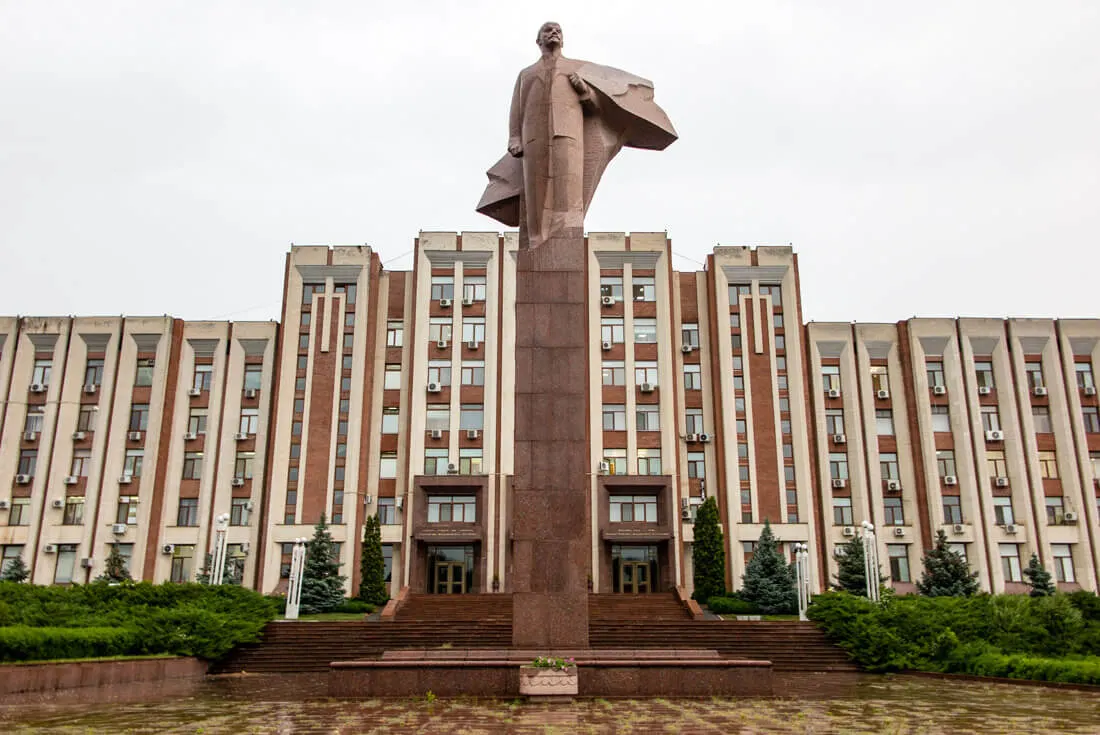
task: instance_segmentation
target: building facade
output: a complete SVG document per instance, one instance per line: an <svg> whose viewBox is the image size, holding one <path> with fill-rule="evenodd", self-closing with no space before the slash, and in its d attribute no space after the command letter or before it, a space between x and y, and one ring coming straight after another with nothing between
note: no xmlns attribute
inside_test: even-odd
<svg viewBox="0 0 1100 735"><path fill-rule="evenodd" d="M322 513L330 523L351 592L357 588L362 528L369 513L380 518L391 588L438 594L511 590L510 488L516 371L538 368L515 363L515 233L420 234L411 271L386 271L369 247L293 247L287 256L280 323L190 322L169 318L0 318L0 484L0 549L4 562L21 555L37 583L83 583L100 574L111 546L117 543L134 577L158 581L194 580L213 544L214 518L227 513L230 566L243 583L266 593L284 591L293 541L311 534ZM706 496L717 498L727 547L729 586L736 589L766 520L788 548L800 541L814 550L813 585L822 590L836 571L836 550L867 520L875 525L883 571L900 592L914 591L924 553L941 529L990 591L1023 592L1021 572L1034 552L1063 588L1096 590L1100 549L1100 412L1093 367L1100 358L1100 320L913 319L895 324L803 323L797 257L789 247L716 247L701 272L675 272L665 233L590 233L587 270L590 581L596 593L650 592L691 585L693 513Z"/></svg>

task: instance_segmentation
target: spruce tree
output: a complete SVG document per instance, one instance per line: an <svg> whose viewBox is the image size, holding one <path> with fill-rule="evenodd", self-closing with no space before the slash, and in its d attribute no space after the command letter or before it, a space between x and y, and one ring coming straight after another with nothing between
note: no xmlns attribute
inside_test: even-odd
<svg viewBox="0 0 1100 735"><path fill-rule="evenodd" d="M12 558L0 573L0 581L15 582L25 582L29 577L29 570L25 563L21 555Z"/></svg>
<svg viewBox="0 0 1100 735"><path fill-rule="evenodd" d="M120 553L117 543L111 543L111 549L105 562L105 568L103 573L97 577L95 581L100 582L114 583L131 582L133 581L126 566L125 560Z"/></svg>
<svg viewBox="0 0 1100 735"><path fill-rule="evenodd" d="M739 596L746 601L754 604L759 611L765 614L790 614L797 610L796 574L793 567L784 556L770 527L770 523L765 519L765 524L743 578L743 585Z"/></svg>
<svg viewBox="0 0 1100 735"><path fill-rule="evenodd" d="M1027 567L1023 572L1023 577L1030 588L1030 596L1035 597L1051 596L1055 594L1056 589L1052 581L1051 574L1044 569L1036 554L1033 553L1030 559Z"/></svg>
<svg viewBox="0 0 1100 735"><path fill-rule="evenodd" d="M715 498L709 497L697 509L694 523L693 560L693 598L705 604L711 597L724 595L726 591L726 556L723 535L719 522L718 508Z"/></svg>
<svg viewBox="0 0 1100 735"><path fill-rule="evenodd" d="M942 529L937 532L936 544L923 558L923 574L916 586L920 594L932 597L969 597L979 590L978 571L971 572L965 560L949 548L946 533Z"/></svg>
<svg viewBox="0 0 1100 735"><path fill-rule="evenodd" d="M375 605L383 605L388 599L385 581L385 565L382 549L380 523L376 515L367 516L365 525L360 562L361 581L358 595L360 599Z"/></svg>
<svg viewBox="0 0 1100 735"><path fill-rule="evenodd" d="M344 602L344 585L347 577L339 574L340 563L336 557L335 544L328 530L325 516L323 512L316 526L314 536L307 544L300 600L300 613L305 614L314 614L328 611Z"/></svg>
<svg viewBox="0 0 1100 735"><path fill-rule="evenodd" d="M243 559L237 559L227 556L224 563L221 584L236 585L241 585L243 577ZM196 575L196 582L200 584L212 584L213 566L213 555L210 551L204 555L204 564L202 568Z"/></svg>
<svg viewBox="0 0 1100 735"><path fill-rule="evenodd" d="M867 597L866 582L865 557L862 539L856 537L836 547L837 551L838 572L835 578L834 589L846 591L852 594ZM880 585L886 581L885 577L880 574Z"/></svg>

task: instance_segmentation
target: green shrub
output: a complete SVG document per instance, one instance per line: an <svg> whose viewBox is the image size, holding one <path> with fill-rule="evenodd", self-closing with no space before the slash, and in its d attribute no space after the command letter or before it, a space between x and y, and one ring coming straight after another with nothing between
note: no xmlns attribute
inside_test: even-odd
<svg viewBox="0 0 1100 735"><path fill-rule="evenodd" d="M7 662L43 660L69 658L87 658L130 654L137 644L138 632L130 629L110 628L72 628L12 626L0 628L0 660Z"/></svg>
<svg viewBox="0 0 1100 735"><path fill-rule="evenodd" d="M709 599L707 605L711 612L718 614L735 615L747 615L758 614L758 610L754 604L736 597L730 597L716 596Z"/></svg>
<svg viewBox="0 0 1100 735"><path fill-rule="evenodd" d="M330 612L352 614L367 614L371 613L375 610L375 606L362 600L353 599L349 599L333 608Z"/></svg>

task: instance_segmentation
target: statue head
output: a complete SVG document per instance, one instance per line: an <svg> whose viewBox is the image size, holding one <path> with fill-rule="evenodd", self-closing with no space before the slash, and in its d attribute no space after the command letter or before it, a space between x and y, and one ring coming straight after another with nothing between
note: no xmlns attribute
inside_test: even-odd
<svg viewBox="0 0 1100 735"><path fill-rule="evenodd" d="M546 22L540 28L536 40L537 45L544 51L556 48L560 49L563 45L563 35L561 27L557 22Z"/></svg>

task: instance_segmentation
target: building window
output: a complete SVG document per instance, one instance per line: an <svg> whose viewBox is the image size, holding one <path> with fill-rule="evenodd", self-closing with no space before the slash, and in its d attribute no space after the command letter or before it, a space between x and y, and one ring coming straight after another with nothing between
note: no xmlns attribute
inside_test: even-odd
<svg viewBox="0 0 1100 735"><path fill-rule="evenodd" d="M198 435L202 435L206 433L207 417L207 409L197 408L191 408L188 420L188 433Z"/></svg>
<svg viewBox="0 0 1100 735"><path fill-rule="evenodd" d="M621 276L602 276L600 280L600 293L601 297L609 297L613 298L618 302L623 301L623 281Z"/></svg>
<svg viewBox="0 0 1100 735"><path fill-rule="evenodd" d="M853 521L852 502L851 498L847 497L832 497L833 517L833 525L850 526L854 525Z"/></svg>
<svg viewBox="0 0 1100 735"><path fill-rule="evenodd" d="M975 367L976 380L978 388L987 388L991 390L995 387L992 361L975 361Z"/></svg>
<svg viewBox="0 0 1100 735"><path fill-rule="evenodd" d="M25 526L29 525L30 517L30 498L23 497L21 498L11 498L10 505L7 526Z"/></svg>
<svg viewBox="0 0 1100 735"><path fill-rule="evenodd" d="M437 383L441 386L451 386L451 362L444 360L431 360L428 364L428 379L429 383Z"/></svg>
<svg viewBox="0 0 1100 735"><path fill-rule="evenodd" d="M782 306L781 286L777 285L765 285L761 284L759 287L759 292L760 296L771 296L773 308Z"/></svg>
<svg viewBox="0 0 1100 735"><path fill-rule="evenodd" d="M379 475L380 479L394 479L397 475L397 458L395 452L383 452L380 456L380 466Z"/></svg>
<svg viewBox="0 0 1100 735"><path fill-rule="evenodd" d="M312 305L312 297L315 293L319 295L324 293L325 288L324 284L303 284L302 297L302 304L307 305Z"/></svg>
<svg viewBox="0 0 1100 735"><path fill-rule="evenodd" d="M424 472L425 475L444 475L448 473L449 456L446 448L441 449L430 448L425 449Z"/></svg>
<svg viewBox="0 0 1100 735"><path fill-rule="evenodd" d="M300 371L305 371L308 367L308 357L304 355L300 355L297 360L297 369Z"/></svg>
<svg viewBox="0 0 1100 735"><path fill-rule="evenodd" d="M104 359L87 359L84 377L84 385L101 386L103 381Z"/></svg>
<svg viewBox="0 0 1100 735"><path fill-rule="evenodd" d="M1078 388L1082 389L1095 388L1095 383L1091 363L1089 362L1075 362L1075 367L1076 379Z"/></svg>
<svg viewBox="0 0 1100 735"><path fill-rule="evenodd" d="M1036 388L1045 386L1041 362L1025 362L1025 373L1029 390L1033 391Z"/></svg>
<svg viewBox="0 0 1100 735"><path fill-rule="evenodd" d="M90 464L90 452L87 450L75 450L72 458L70 470L70 475L74 477L87 477Z"/></svg>
<svg viewBox="0 0 1100 735"><path fill-rule="evenodd" d="M176 526L198 526L198 499L192 498L179 498Z"/></svg>
<svg viewBox="0 0 1100 735"><path fill-rule="evenodd" d="M446 404L427 404L425 413L426 425L426 430L431 431L449 431L450 427L450 407Z"/></svg>
<svg viewBox="0 0 1100 735"><path fill-rule="evenodd" d="M893 436L895 433L892 411L888 409L876 409L875 413L876 425L876 433L880 436Z"/></svg>
<svg viewBox="0 0 1100 735"><path fill-rule="evenodd" d="M1000 450L986 451L986 458L987 468L991 481L995 481L997 477L1007 477L1007 461L1006 463L1004 452Z"/></svg>
<svg viewBox="0 0 1100 735"><path fill-rule="evenodd" d="M85 498L82 496L68 496L65 500L65 504L62 521L63 525L82 525L83 521Z"/></svg>
<svg viewBox="0 0 1100 735"><path fill-rule="evenodd" d="M633 323L633 337L635 343L650 343L655 344L657 341L657 323L656 319L646 318L636 318Z"/></svg>
<svg viewBox="0 0 1100 735"><path fill-rule="evenodd" d="M652 448L639 448L637 451L638 475L661 475L661 460L660 449Z"/></svg>
<svg viewBox="0 0 1100 735"><path fill-rule="evenodd" d="M37 459L37 450L20 450L17 468L17 474L27 476L33 478L35 474Z"/></svg>
<svg viewBox="0 0 1100 735"><path fill-rule="evenodd" d="M656 301L655 279L652 277L633 277L632 282L633 301L651 302Z"/></svg>
<svg viewBox="0 0 1100 735"><path fill-rule="evenodd" d="M142 358L137 360L134 386L139 387L148 387L152 385L155 366L155 360L151 358Z"/></svg>
<svg viewBox="0 0 1100 735"><path fill-rule="evenodd" d="M382 409L381 434L397 434L399 427L399 409L395 407L385 407Z"/></svg>
<svg viewBox="0 0 1100 735"><path fill-rule="evenodd" d="M685 390L702 390L701 377L701 365L697 364L684 364L683 371Z"/></svg>
<svg viewBox="0 0 1100 735"><path fill-rule="evenodd" d="M28 406L24 424L24 433L33 433L37 435L42 433L45 415L44 410L44 406Z"/></svg>
<svg viewBox="0 0 1100 735"><path fill-rule="evenodd" d="M1086 406L1082 408L1085 433L1100 433L1100 409L1093 406Z"/></svg>
<svg viewBox="0 0 1100 735"><path fill-rule="evenodd" d="M625 385L625 363L621 361L604 361L602 365L602 384L606 386L621 386Z"/></svg>
<svg viewBox="0 0 1100 735"><path fill-rule="evenodd" d="M335 489L333 493L333 505L331 515L333 525L343 525L344 491L341 489Z"/></svg>
<svg viewBox="0 0 1100 735"><path fill-rule="evenodd" d="M609 475L627 475L626 448L613 448L605 447L603 451L603 461L607 463Z"/></svg>
<svg viewBox="0 0 1100 735"><path fill-rule="evenodd" d="M734 375L732 379L733 389L736 391L744 391L744 377L741 375Z"/></svg>
<svg viewBox="0 0 1100 735"><path fill-rule="evenodd" d="M210 391L212 384L213 366L208 364L199 364L194 366L194 370L192 388L204 392Z"/></svg>
<svg viewBox="0 0 1100 735"><path fill-rule="evenodd" d="M470 317L463 319L462 326L463 341L469 343L475 343L480 344L485 342L485 319L482 317Z"/></svg>
<svg viewBox="0 0 1100 735"><path fill-rule="evenodd" d="M186 452L184 456L182 480L197 480L201 478L203 458L203 452Z"/></svg>
<svg viewBox="0 0 1100 735"><path fill-rule="evenodd" d="M966 549L967 545L966 543L948 543L947 545L949 550L956 554L962 561L967 562L968 558Z"/></svg>
<svg viewBox="0 0 1100 735"><path fill-rule="evenodd" d="M49 386L52 369L52 361L47 359L39 359L34 361L32 372L31 383L45 386Z"/></svg>
<svg viewBox="0 0 1100 735"><path fill-rule="evenodd" d="M608 431L626 431L625 414L625 405L619 404L604 404L602 408L602 416L603 430Z"/></svg>
<svg viewBox="0 0 1100 735"><path fill-rule="evenodd" d="M460 429L465 431L470 430L482 430L484 427L484 408L483 404L462 404L460 407Z"/></svg>
<svg viewBox="0 0 1100 735"><path fill-rule="evenodd" d="M466 475L478 475L483 474L483 452L481 448L459 448L459 474Z"/></svg>
<svg viewBox="0 0 1100 735"><path fill-rule="evenodd" d="M382 545L382 550L384 565L384 579L387 585L387 590L390 590L389 586L392 580L393 552L393 546L389 544Z"/></svg>
<svg viewBox="0 0 1100 735"><path fill-rule="evenodd" d="M243 408L241 411L239 427L240 434L254 435L258 432L259 420L259 409L255 408Z"/></svg>
<svg viewBox="0 0 1100 735"><path fill-rule="evenodd" d="M430 495L428 499L427 517L429 523L453 522L464 523L476 523L476 506L475 495L460 495L452 496Z"/></svg>
<svg viewBox="0 0 1100 735"><path fill-rule="evenodd" d="M941 360L930 360L926 362L926 372L928 383L930 388L941 387L945 386L945 379L944 375L943 364Z"/></svg>
<svg viewBox="0 0 1100 735"><path fill-rule="evenodd" d="M942 501L945 524L956 524L963 523L963 516L960 496L944 495Z"/></svg>
<svg viewBox="0 0 1100 735"><path fill-rule="evenodd" d="M776 329L782 329L784 325L783 319L783 315L778 313L773 315L773 327Z"/></svg>
<svg viewBox="0 0 1100 735"><path fill-rule="evenodd" d="M95 419L97 412L95 406L89 405L81 405L78 415L76 430L87 432L94 431L95 425Z"/></svg>
<svg viewBox="0 0 1100 735"><path fill-rule="evenodd" d="M612 495L610 499L610 508L609 513L611 522L643 522L654 523L658 522L657 513L657 498L653 495Z"/></svg>
<svg viewBox="0 0 1100 735"><path fill-rule="evenodd" d="M615 344L619 344L625 342L624 319L619 317L605 317L601 319L601 341Z"/></svg>
<svg viewBox="0 0 1100 735"><path fill-rule="evenodd" d="M654 386L658 384L658 370L656 362L644 362L640 361L635 363L635 381L636 385L648 384Z"/></svg>
<svg viewBox="0 0 1100 735"><path fill-rule="evenodd" d="M700 345L699 340L699 327L697 323L685 323L681 325L682 344L698 349Z"/></svg>
<svg viewBox="0 0 1100 735"><path fill-rule="evenodd" d="M235 460L234 478L239 479L251 480L253 477L253 468L255 460L255 452L237 452Z"/></svg>
<svg viewBox="0 0 1100 735"><path fill-rule="evenodd" d="M482 275L464 275L463 280L463 297L465 301L482 302L486 301L486 277Z"/></svg>
<svg viewBox="0 0 1100 735"><path fill-rule="evenodd" d="M129 431L146 431L148 426L149 416L149 404L133 404L131 408L129 427Z"/></svg>
<svg viewBox="0 0 1100 735"><path fill-rule="evenodd" d="M687 452L687 463L688 477L696 479L704 479L706 475L705 466L705 452Z"/></svg>
<svg viewBox="0 0 1100 735"><path fill-rule="evenodd" d="M890 526L904 526L904 512L902 500L896 497L888 497L883 499L884 507L884 524Z"/></svg>
<svg viewBox="0 0 1100 735"><path fill-rule="evenodd" d="M957 477L955 458L953 450L937 450L936 455L938 475L941 479L948 476L953 476Z"/></svg>
<svg viewBox="0 0 1100 735"><path fill-rule="evenodd" d="M429 327L428 338L430 342L449 341L452 336L452 320L448 317L432 317L429 321Z"/></svg>
<svg viewBox="0 0 1100 735"><path fill-rule="evenodd" d="M740 320L740 315L737 313L732 313L730 316L730 326L732 330L740 329L741 325Z"/></svg>
<svg viewBox="0 0 1100 735"><path fill-rule="evenodd" d="M933 432L942 433L948 433L951 431L949 410L948 406L931 406L931 427Z"/></svg>
<svg viewBox="0 0 1100 735"><path fill-rule="evenodd" d="M880 460L880 468L882 480L887 481L897 481L899 478L899 473L898 458L896 453L881 453L879 458Z"/></svg>
<svg viewBox="0 0 1100 735"><path fill-rule="evenodd" d="M995 406L982 406L980 409L983 431L1001 431L998 408Z"/></svg>
<svg viewBox="0 0 1100 735"><path fill-rule="evenodd" d="M58 547L54 580L54 584L71 584L73 580L73 575L75 567L77 548L77 544L60 544Z"/></svg>
<svg viewBox="0 0 1100 735"><path fill-rule="evenodd" d="M298 349L303 352L309 349L309 334L298 334Z"/></svg>
<svg viewBox="0 0 1100 735"><path fill-rule="evenodd" d="M259 364L247 364L244 369L243 382L243 390L254 390L259 391L262 387L263 366Z"/></svg>
<svg viewBox="0 0 1100 735"><path fill-rule="evenodd" d="M731 337L731 350L735 353L742 352L742 340L740 334L733 334Z"/></svg>
<svg viewBox="0 0 1100 735"><path fill-rule="evenodd" d="M1058 471L1056 453L1053 451L1039 451L1038 454L1041 473L1041 477L1045 479L1058 479L1059 476Z"/></svg>
<svg viewBox="0 0 1100 735"><path fill-rule="evenodd" d="M430 299L436 301L443 299L453 299L454 295L454 280L452 276L431 276Z"/></svg>
<svg viewBox="0 0 1100 735"><path fill-rule="evenodd" d="M461 365L461 384L464 386L483 386L485 374L484 361L464 361Z"/></svg>
<svg viewBox="0 0 1100 735"><path fill-rule="evenodd" d="M119 496L117 505L115 523L131 525L136 525L138 521L138 496Z"/></svg>
<svg viewBox="0 0 1100 735"><path fill-rule="evenodd" d="M354 333L345 333L343 336L343 340L342 345L344 350L351 350L354 345Z"/></svg>
<svg viewBox="0 0 1100 735"><path fill-rule="evenodd" d="M244 526L248 525L249 515L249 508L251 501L247 498L231 498L230 521L230 526Z"/></svg>
<svg viewBox="0 0 1100 735"><path fill-rule="evenodd" d="M826 392L833 390L840 390L840 366L836 365L821 365L821 382Z"/></svg>
<svg viewBox="0 0 1100 735"><path fill-rule="evenodd" d="M346 302L348 305L352 305L356 303L357 287L355 283L347 283L345 284L335 284L334 289L334 293L338 294L342 293L346 294Z"/></svg>
<svg viewBox="0 0 1100 735"><path fill-rule="evenodd" d="M636 410L636 415L637 431L646 431L655 432L660 430L659 406L655 404L638 404Z"/></svg>
<svg viewBox="0 0 1100 735"><path fill-rule="evenodd" d="M1053 431L1049 409L1047 406L1033 406L1032 409L1033 420L1036 433L1052 433Z"/></svg>
<svg viewBox="0 0 1100 735"><path fill-rule="evenodd" d="M1003 576L1006 582L1021 582L1022 580L1018 546L1017 544L1005 543L1000 543L998 547L1001 560Z"/></svg>
<svg viewBox="0 0 1100 735"><path fill-rule="evenodd" d="M747 284L730 284L728 287L728 298L731 306L735 308L739 308L740 298L744 296L751 296L751 285Z"/></svg>
<svg viewBox="0 0 1100 735"><path fill-rule="evenodd" d="M891 579L895 582L907 583L911 581L908 556L908 546L903 544L887 544Z"/></svg>
<svg viewBox="0 0 1100 735"><path fill-rule="evenodd" d="M377 504L377 517L381 525L397 525L395 499L391 497L388 498L379 498Z"/></svg>
<svg viewBox="0 0 1100 735"><path fill-rule="evenodd" d="M403 347L403 322L394 320L387 321L387 328L386 347Z"/></svg>
<svg viewBox="0 0 1100 735"><path fill-rule="evenodd" d="M401 387L401 368L400 364L386 364L384 371L384 390L399 390Z"/></svg>
<svg viewBox="0 0 1100 735"><path fill-rule="evenodd" d="M173 550L172 563L170 575L170 581L174 583L183 583L191 581L193 559L195 546L191 545L176 544Z"/></svg>
<svg viewBox="0 0 1100 735"><path fill-rule="evenodd" d="M775 349L778 353L785 350L785 335L775 335Z"/></svg>
<svg viewBox="0 0 1100 735"><path fill-rule="evenodd" d="M830 478L834 480L841 479L846 480L848 477L848 466L847 455L844 453L830 453L829 458L829 464Z"/></svg>
<svg viewBox="0 0 1100 735"><path fill-rule="evenodd" d="M1014 515L1011 497L999 496L993 497L993 505L996 524L1000 526L1010 525L1014 524Z"/></svg>
<svg viewBox="0 0 1100 735"><path fill-rule="evenodd" d="M1064 499L1060 496L1047 496L1045 500L1046 518L1048 525L1063 525L1065 521Z"/></svg>
<svg viewBox="0 0 1100 735"><path fill-rule="evenodd" d="M845 434L844 419L844 414L842 409L826 409L825 414L826 434L832 435Z"/></svg>
<svg viewBox="0 0 1100 735"><path fill-rule="evenodd" d="M1056 582L1071 583L1075 582L1075 575L1070 544L1051 544L1051 548L1054 565L1055 578Z"/></svg>
<svg viewBox="0 0 1100 735"><path fill-rule="evenodd" d="M890 388L889 383L888 368L885 366L871 366L870 371L872 383L872 388L876 393L879 391L889 391Z"/></svg>

